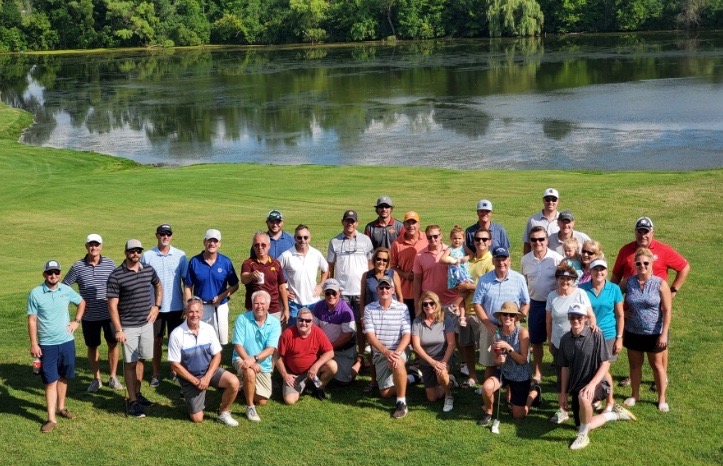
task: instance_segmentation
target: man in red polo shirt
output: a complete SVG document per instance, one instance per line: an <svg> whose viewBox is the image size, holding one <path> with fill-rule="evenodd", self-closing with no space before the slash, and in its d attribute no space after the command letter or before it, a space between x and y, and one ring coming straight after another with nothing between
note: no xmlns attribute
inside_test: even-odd
<svg viewBox="0 0 723 466"><path fill-rule="evenodd" d="M413 269L415 259L417 254L428 247L428 243L425 235L419 230L420 226L420 219L418 213L414 211L409 211L405 214L403 224L404 226L403 233L398 236L391 247L391 258L390 267L399 275L402 293L405 297L404 302L408 307L410 314L410 321L413 321L416 314L414 304L413 280L414 276Z"/></svg>
<svg viewBox="0 0 723 466"><path fill-rule="evenodd" d="M245 306L247 310L251 310L251 296L255 291L263 290L269 293L271 300L268 311L270 315L278 319L284 325L289 319L288 293L282 267L278 261L269 255L270 239L266 232L257 232L253 237L252 246L255 252L256 258L250 258L245 260L242 265L241 281L246 287L246 295Z"/></svg>
<svg viewBox="0 0 723 466"><path fill-rule="evenodd" d="M414 299L416 304L423 291L435 291L443 305L452 304L457 297L457 291L454 289L447 289L448 264L440 260L447 248L443 241L439 225L428 225L425 230L426 238L428 242L428 247L417 254L413 268L413 279Z"/></svg>

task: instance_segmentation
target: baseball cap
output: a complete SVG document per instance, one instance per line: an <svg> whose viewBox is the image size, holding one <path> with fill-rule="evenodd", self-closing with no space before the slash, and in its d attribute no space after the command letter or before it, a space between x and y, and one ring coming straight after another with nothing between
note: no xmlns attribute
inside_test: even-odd
<svg viewBox="0 0 723 466"><path fill-rule="evenodd" d="M379 207L381 205L387 205L391 207L395 206L394 205L391 198L388 196L383 196L379 197L376 203L375 207Z"/></svg>
<svg viewBox="0 0 723 466"><path fill-rule="evenodd" d="M487 210L492 211L493 207L491 201L484 199L478 202L477 206L477 210Z"/></svg>
<svg viewBox="0 0 723 466"><path fill-rule="evenodd" d="M561 221L567 220L570 221L574 221L575 219L573 213L569 210L564 210L559 213L558 220Z"/></svg>
<svg viewBox="0 0 723 466"><path fill-rule="evenodd" d="M608 270L608 265L606 261L602 259L596 259L590 264L589 269L591 270L595 268L596 267L603 267Z"/></svg>
<svg viewBox="0 0 723 466"><path fill-rule="evenodd" d="M340 291L340 285L338 281L336 279L330 278L325 281L322 286L323 290L325 291L329 290Z"/></svg>
<svg viewBox="0 0 723 466"><path fill-rule="evenodd" d="M356 211L352 210L348 210L344 212L342 219L342 221L349 219L353 219L355 222L358 221L358 217Z"/></svg>
<svg viewBox="0 0 723 466"><path fill-rule="evenodd" d="M133 249L143 249L142 244L139 240L135 239L130 239L126 242L125 249L127 251Z"/></svg>
<svg viewBox="0 0 723 466"><path fill-rule="evenodd" d="M543 198L546 197L551 196L559 199L559 194L557 190L553 188L547 188L543 193Z"/></svg>
<svg viewBox="0 0 723 466"><path fill-rule="evenodd" d="M558 270L554 273L556 278L561 277L568 277L577 279L578 277L577 273L566 270Z"/></svg>
<svg viewBox="0 0 723 466"><path fill-rule="evenodd" d="M383 284L386 284L387 286L394 287L393 281L391 277L384 275L378 279L378 283L377 287L379 287Z"/></svg>
<svg viewBox="0 0 723 466"><path fill-rule="evenodd" d="M568 310L568 315L574 315L587 316L587 311L583 306L582 304L578 303L573 303Z"/></svg>
<svg viewBox="0 0 723 466"><path fill-rule="evenodd" d="M649 230L647 231L653 230L653 224L652 220L648 217L641 217L637 219L635 226L635 230L642 229Z"/></svg>
<svg viewBox="0 0 723 466"><path fill-rule="evenodd" d="M94 233L87 235L85 243L87 244L93 242L98 242L96 243L102 244L103 242L102 237L99 235Z"/></svg>
<svg viewBox="0 0 723 466"><path fill-rule="evenodd" d="M409 211L405 214L403 222L404 221L405 222L409 220L414 220L418 222L418 223L421 222L418 213L415 211Z"/></svg>
<svg viewBox="0 0 723 466"><path fill-rule="evenodd" d="M221 241L221 233L219 230L215 229L208 229L205 233L205 235L204 240L215 239L219 241Z"/></svg>
<svg viewBox="0 0 723 466"><path fill-rule="evenodd" d="M52 270L56 270L60 271L61 267L58 261L54 260L50 260L45 263L43 271L46 272Z"/></svg>
<svg viewBox="0 0 723 466"><path fill-rule="evenodd" d="M501 305L500 309L494 312L495 315L501 313L508 313L521 314L517 305L517 304L511 301L506 301Z"/></svg>
<svg viewBox="0 0 723 466"><path fill-rule="evenodd" d="M267 217L267 221L273 220L275 221L279 221L283 220L283 217L281 212L277 210L272 210L268 213Z"/></svg>
<svg viewBox="0 0 723 466"><path fill-rule="evenodd" d="M168 224L162 224L157 227L156 232L158 234L165 233L172 234L172 229L170 225Z"/></svg>
<svg viewBox="0 0 723 466"><path fill-rule="evenodd" d="M507 249L503 247L499 247L495 248L492 252L493 257L509 257L510 255Z"/></svg>

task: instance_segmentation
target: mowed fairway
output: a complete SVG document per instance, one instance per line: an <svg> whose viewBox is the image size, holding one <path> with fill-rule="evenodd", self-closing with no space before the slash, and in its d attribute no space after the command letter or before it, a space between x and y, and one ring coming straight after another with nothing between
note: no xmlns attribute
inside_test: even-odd
<svg viewBox="0 0 723 466"><path fill-rule="evenodd" d="M399 167L220 165L202 165L180 168L155 168L97 154L22 146L16 142L21 128L30 124L30 116L0 105L0 220L0 337L3 347L0 362L0 453L4 464L313 464L606 464L722 464L722 453L720 281L723 208L721 170L679 173L633 172L611 173L560 171L458 171ZM230 256L238 269L249 250L252 232L265 228L264 219L270 208L283 211L288 231L300 222L310 225L313 245L325 252L328 240L340 231L343 209L359 210L361 227L374 218L373 204L381 193L393 197L398 218L411 208L420 213L422 224L439 223L445 235L456 222L465 227L476 221L475 206L480 197L493 200L495 221L506 227L513 244L513 268L519 270L522 229L529 214L541 208L541 193L550 185L561 191L560 208L575 212L577 229L600 241L611 263L621 245L632 240L634 219L645 214L655 220L656 238L675 246L692 264L691 275L674 301L668 395L671 411L664 415L655 410L655 394L646 390L653 376L647 364L644 369L642 399L634 409L639 422L611 423L591 434L592 445L575 453L566 448L575 435L571 423L555 426L546 421L557 408L550 358L546 353L545 405L525 420L513 422L504 407L499 437L477 426L481 399L470 390L457 392L454 411L441 414L441 403L427 404L422 386L413 387L408 395L409 415L400 421L389 418L393 403L361 394L368 377L345 389L332 389L325 403L305 396L296 407L283 406L276 395L269 405L258 409L263 422L253 425L243 418L244 402L237 402L232 413L242 422L235 430L215 423L218 393L208 396L206 422L195 426L188 421L176 387L165 379L158 390L144 388L144 394L156 403L145 419L124 418L122 394L104 388L93 396L84 393L91 379L80 332L76 335L78 372L70 386L68 407L79 415L75 421L61 420L52 435L38 433L45 414L42 382L31 371L25 311L28 291L42 281L41 267L50 257L59 260L65 270L84 254L83 243L87 233L99 232L105 240L105 254L120 262L124 242L133 236L152 248L156 226L165 221L174 227L174 244L191 255L200 252L204 229L214 227L223 233L222 252ZM611 368L617 380L628 372L625 353ZM242 294L232 300L232 318L243 310ZM619 403L631 393L629 387L616 392ZM225 349L224 364L230 364L230 348Z"/></svg>

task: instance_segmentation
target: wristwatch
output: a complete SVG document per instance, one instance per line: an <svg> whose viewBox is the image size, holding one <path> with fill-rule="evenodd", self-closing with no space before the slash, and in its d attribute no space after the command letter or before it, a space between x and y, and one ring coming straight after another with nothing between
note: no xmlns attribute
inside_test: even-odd
<svg viewBox="0 0 723 466"><path fill-rule="evenodd" d="M81 319L76 318L75 320L74 318L74 323L75 321L78 325L79 324L81 323Z"/></svg>
<svg viewBox="0 0 723 466"><path fill-rule="evenodd" d="M254 359L257 364L259 361L258 355L254 355Z"/></svg>
<svg viewBox="0 0 723 466"><path fill-rule="evenodd" d="M670 287L671 294L672 293L677 293L678 291L678 289L673 286L674 287Z"/></svg>

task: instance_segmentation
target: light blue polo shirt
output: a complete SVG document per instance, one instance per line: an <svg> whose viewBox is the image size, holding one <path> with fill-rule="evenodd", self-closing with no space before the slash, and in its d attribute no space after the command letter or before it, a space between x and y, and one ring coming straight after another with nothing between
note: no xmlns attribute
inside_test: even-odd
<svg viewBox="0 0 723 466"><path fill-rule="evenodd" d="M506 301L510 301L515 302L520 308L522 304L528 304L530 300L527 285L524 276L510 269L506 278L500 280L496 277L494 269L480 277L473 298L473 302L482 306L486 312L489 319L493 324L498 325L498 320L494 318L493 313L500 310L502 304Z"/></svg>
<svg viewBox="0 0 723 466"><path fill-rule="evenodd" d="M143 264L151 265L155 270L161 282L163 291L162 303L160 313L184 310L183 295L183 281L187 273L188 267L188 262L185 252L172 246L171 246L168 253L164 255L159 251L158 246L144 252L141 259ZM154 295L150 294L153 301Z"/></svg>
<svg viewBox="0 0 723 466"><path fill-rule="evenodd" d="M268 315L263 325L260 328L254 320L254 314L251 310L240 314L236 320L232 340L232 345L241 345L249 356L253 356L258 354L268 347L278 348L278 343L281 333L281 326L279 320ZM259 363L263 373L268 373L272 372L272 356L270 356ZM232 364L240 357L234 348L232 359Z"/></svg>
<svg viewBox="0 0 723 466"><path fill-rule="evenodd" d="M601 291L599 296L596 296L592 288L592 282L586 282L578 287L586 291L590 300L593 311L596 317L597 325L601 330L606 340L611 339L616 337L616 321L614 309L615 304L622 302L623 298L621 290L619 286L606 280L605 284Z"/></svg>
<svg viewBox="0 0 723 466"><path fill-rule="evenodd" d="M55 290L50 290L44 282L29 292L27 307L27 315L37 315L37 326L38 344L43 345L58 345L74 340L73 335L67 332L67 327L70 321L68 307L70 302L78 305L82 299L80 295L67 285L60 283Z"/></svg>

